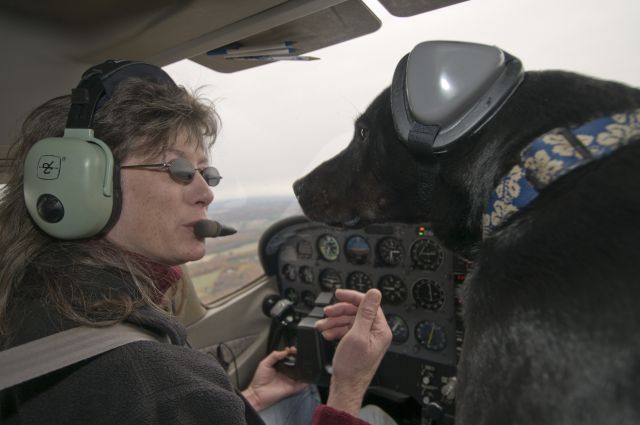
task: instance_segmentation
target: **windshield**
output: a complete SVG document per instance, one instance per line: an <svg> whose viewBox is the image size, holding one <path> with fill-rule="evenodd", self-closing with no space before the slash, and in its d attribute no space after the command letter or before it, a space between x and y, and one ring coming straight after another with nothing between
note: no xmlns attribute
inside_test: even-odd
<svg viewBox="0 0 640 425"><path fill-rule="evenodd" d="M291 188L294 181L347 146L352 136L354 121L383 88L389 85L397 62L418 43L427 40L459 40L496 45L521 59L526 70L549 69L564 69L638 86L640 82L640 62L636 59L637 19L640 14L640 3L635 0L615 0L605 4L598 0L471 0L409 18L392 17L378 2L367 0L366 4L382 22L382 27L375 33L310 53L321 59L314 61L281 61L230 74L218 73L187 59L164 68L177 82L212 100L222 120L222 129L212 153L212 163L221 171L223 181L214 191L215 199L210 208L210 217L238 228L236 236L208 241L208 256L199 262L188 266L204 301L210 302L252 280L262 273L257 257L257 241L263 230L279 218L300 213Z"/></svg>

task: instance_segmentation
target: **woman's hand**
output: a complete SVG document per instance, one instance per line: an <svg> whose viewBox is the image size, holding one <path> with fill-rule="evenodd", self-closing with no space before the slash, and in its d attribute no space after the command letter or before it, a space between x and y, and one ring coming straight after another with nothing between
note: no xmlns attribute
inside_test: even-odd
<svg viewBox="0 0 640 425"><path fill-rule="evenodd" d="M279 361L284 359L288 356L296 353L295 347L288 347L283 350L272 352L260 362L251 382L247 389L242 392L245 398L249 401L256 411L264 410L282 399L299 392L306 388L308 384L294 380L278 372L274 369L274 365Z"/></svg>
<svg viewBox="0 0 640 425"><path fill-rule="evenodd" d="M316 322L316 329L321 332L324 338L328 340L341 339L334 354L332 367L333 371L327 405L357 416L366 390L375 372L391 341L392 334L380 306L381 294L377 289L371 289L365 294L356 291L337 289L335 295L338 303L325 307L325 318Z"/></svg>

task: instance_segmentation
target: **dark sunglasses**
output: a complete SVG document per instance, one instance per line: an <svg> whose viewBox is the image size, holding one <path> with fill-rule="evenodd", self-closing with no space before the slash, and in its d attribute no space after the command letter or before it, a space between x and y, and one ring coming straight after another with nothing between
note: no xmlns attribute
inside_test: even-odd
<svg viewBox="0 0 640 425"><path fill-rule="evenodd" d="M178 158L165 163L130 165L126 165L120 166L121 169L132 168L156 168L160 171L167 171L175 181L186 184L192 182L196 172L200 173L210 187L217 186L222 178L216 168L211 166L198 169L193 168L193 166L190 161L182 158Z"/></svg>

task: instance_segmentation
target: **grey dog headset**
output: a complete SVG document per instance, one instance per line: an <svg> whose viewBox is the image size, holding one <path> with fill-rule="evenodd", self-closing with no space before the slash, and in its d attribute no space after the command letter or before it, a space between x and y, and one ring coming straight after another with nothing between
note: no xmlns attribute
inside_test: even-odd
<svg viewBox="0 0 640 425"><path fill-rule="evenodd" d="M516 58L496 47L473 43L446 41L430 41L418 44L410 53L401 59L395 71L391 88L391 104L395 128L401 139L413 154L422 158L446 152L462 138L476 131L494 115L521 83L524 75L521 62Z"/></svg>
<svg viewBox="0 0 640 425"><path fill-rule="evenodd" d="M476 132L491 119L517 89L524 78L523 66L518 59L496 47L473 43L446 41L431 41L418 44L410 53L402 58L396 68L391 87L391 107L395 129L400 140L417 160L417 197L420 208L428 215L433 203L433 193L439 171L439 157L468 136Z"/></svg>
<svg viewBox="0 0 640 425"><path fill-rule="evenodd" d="M94 115L101 105L112 96L121 81L134 77L175 86L173 81L160 67L138 62L109 60L86 71L77 87L72 90L71 105L63 137L50 137L38 141L29 149L24 166L24 198L29 213L37 226L52 237L65 240L88 238L108 229L119 218L120 208L119 171L109 147L95 136L92 127Z"/></svg>

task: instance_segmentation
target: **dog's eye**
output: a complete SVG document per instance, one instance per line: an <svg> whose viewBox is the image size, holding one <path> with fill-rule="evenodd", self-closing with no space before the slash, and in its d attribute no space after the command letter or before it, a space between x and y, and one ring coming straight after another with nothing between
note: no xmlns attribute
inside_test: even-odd
<svg viewBox="0 0 640 425"><path fill-rule="evenodd" d="M359 131L359 134L362 140L366 139L368 135L368 129L365 127L361 127Z"/></svg>

